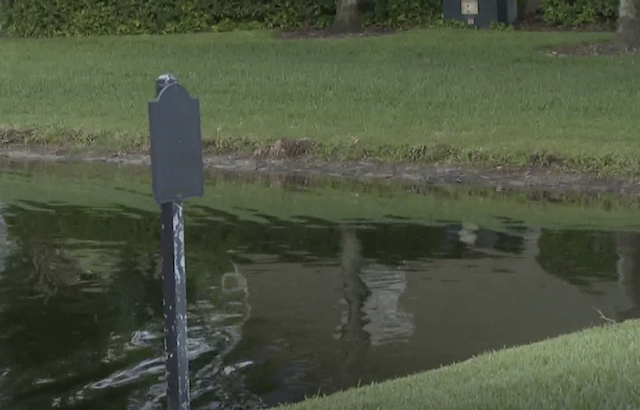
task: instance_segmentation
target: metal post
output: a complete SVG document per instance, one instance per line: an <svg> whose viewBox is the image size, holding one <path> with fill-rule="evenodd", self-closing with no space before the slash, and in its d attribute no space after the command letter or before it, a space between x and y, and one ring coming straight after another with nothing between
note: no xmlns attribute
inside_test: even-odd
<svg viewBox="0 0 640 410"><path fill-rule="evenodd" d="M187 317L184 239L184 224L182 203L178 201L161 203L161 226L163 290L163 303L165 338L167 399L169 410L189 410L190 405L189 392L189 364L187 354ZM175 76L165 74L156 79L156 90L158 96L166 86L179 82Z"/></svg>

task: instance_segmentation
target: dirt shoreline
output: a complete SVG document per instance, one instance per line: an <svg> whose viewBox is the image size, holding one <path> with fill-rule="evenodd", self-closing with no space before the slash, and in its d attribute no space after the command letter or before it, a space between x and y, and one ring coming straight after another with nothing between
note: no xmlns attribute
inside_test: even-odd
<svg viewBox="0 0 640 410"><path fill-rule="evenodd" d="M613 194L625 196L640 196L640 180L618 177L602 177L590 174L529 168L516 169L504 167L487 168L483 169L460 166L431 166L411 164L394 164L367 162L327 162L297 159L253 159L246 156L230 155L205 155L204 160L205 168L208 173L228 173L240 175L273 175L345 178L366 181L394 181L414 184L437 185L450 185L461 184L480 187L490 187L499 190L506 189L541 190L562 193L595 194ZM55 150L33 149L2 149L0 153L0 168L16 162L79 163L104 163L122 167L150 167L150 159L147 154L114 154L94 153L72 154L67 152L61 153Z"/></svg>

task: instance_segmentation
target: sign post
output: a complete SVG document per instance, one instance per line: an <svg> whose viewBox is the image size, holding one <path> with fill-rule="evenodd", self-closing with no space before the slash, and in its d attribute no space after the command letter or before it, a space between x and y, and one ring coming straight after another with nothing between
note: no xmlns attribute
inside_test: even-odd
<svg viewBox="0 0 640 410"><path fill-rule="evenodd" d="M185 88L180 85L176 77L170 74L164 74L156 79L156 100L148 103L150 131L152 180L152 188L154 199L161 207L161 227L163 291L163 305L165 336L167 399L169 410L189 410L189 364L187 354L187 319L183 202L186 198L203 196L204 184L199 101L189 95Z"/></svg>

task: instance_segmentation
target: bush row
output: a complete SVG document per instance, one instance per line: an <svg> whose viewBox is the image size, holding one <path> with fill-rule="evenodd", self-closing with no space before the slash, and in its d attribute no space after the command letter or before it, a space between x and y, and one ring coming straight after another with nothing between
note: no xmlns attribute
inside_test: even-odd
<svg viewBox="0 0 640 410"><path fill-rule="evenodd" d="M205 31L224 31L237 28L280 28L285 29L326 27L334 20L335 0L56 0L1 0L6 29L14 35L23 36L95 35L185 33ZM438 0L365 0L362 5L365 24L392 27L417 25L433 19L440 13L441 8Z"/></svg>
<svg viewBox="0 0 640 410"><path fill-rule="evenodd" d="M544 19L548 26L575 27L597 24L608 24L613 23L617 19L619 0L542 0L541 5L544 12Z"/></svg>
<svg viewBox="0 0 640 410"><path fill-rule="evenodd" d="M0 0L0 17L3 29L17 36L56 36L185 33L205 31L225 31L233 29L260 28L279 28L286 29L327 27L333 20L335 9L335 0L55 0ZM371 25L396 28L424 24L441 16L443 0L362 0L362 11L365 25ZM588 24L600 24L615 21L617 14L617 0L541 0L545 18L548 25L573 27Z"/></svg>

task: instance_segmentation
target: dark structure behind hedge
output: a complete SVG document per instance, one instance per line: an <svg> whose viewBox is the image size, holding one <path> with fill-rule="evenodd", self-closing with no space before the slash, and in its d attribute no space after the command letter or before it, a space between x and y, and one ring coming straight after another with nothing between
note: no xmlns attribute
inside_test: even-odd
<svg viewBox="0 0 640 410"><path fill-rule="evenodd" d="M224 31L236 28L279 28L286 29L327 27L333 20L335 9L335 0L56 0L0 0L0 17L3 21L3 30L17 36L31 36L36 37L134 34L188 33L207 31ZM366 25L393 27L407 27L420 25L440 18L442 11L442 0L362 0L362 11ZM542 0L546 21L552 25L574 26L593 23L614 22L617 15L617 0Z"/></svg>

